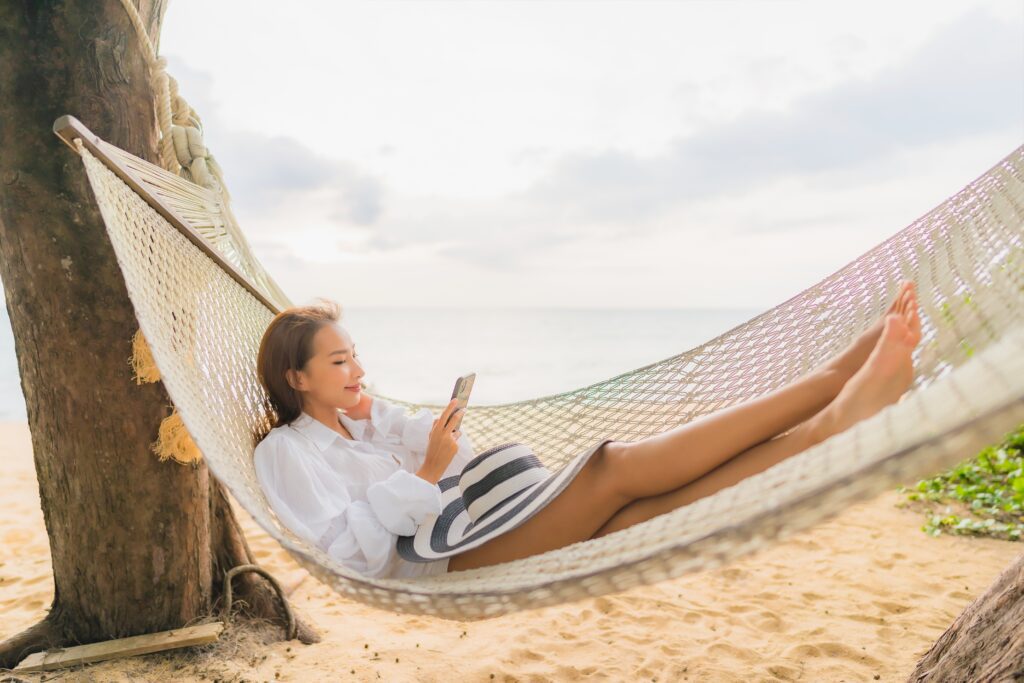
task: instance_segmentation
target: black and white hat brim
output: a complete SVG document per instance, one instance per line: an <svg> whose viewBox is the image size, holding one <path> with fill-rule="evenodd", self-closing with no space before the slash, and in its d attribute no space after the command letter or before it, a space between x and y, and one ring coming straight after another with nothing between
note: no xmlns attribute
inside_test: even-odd
<svg viewBox="0 0 1024 683"><path fill-rule="evenodd" d="M413 535L397 537L397 548L399 555L408 561L429 562L452 556L482 544L521 525L542 509L567 487L595 452L612 439L606 439L595 444L569 462L557 472L503 500L490 505L489 513L474 524L466 510L459 486L459 474L440 479L438 484L442 494L442 513L424 521ZM519 447L528 450L523 444L511 443L488 450L483 456L505 447Z"/></svg>

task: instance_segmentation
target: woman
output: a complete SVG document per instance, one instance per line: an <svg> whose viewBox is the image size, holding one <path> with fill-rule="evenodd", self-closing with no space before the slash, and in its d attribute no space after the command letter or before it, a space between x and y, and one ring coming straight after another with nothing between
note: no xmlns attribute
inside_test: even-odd
<svg viewBox="0 0 1024 683"><path fill-rule="evenodd" d="M567 486L523 523L476 546L436 561L411 563L396 553L397 536L410 536L427 517L440 511L439 479L459 474L475 454L468 438L460 432L461 414L451 401L436 420L426 407L410 417L400 407L362 393L363 368L349 333L338 324L341 309L336 303L287 309L276 316L263 336L257 360L258 372L274 412L273 427L257 445L254 456L257 479L282 523L346 566L373 577L409 577L469 569L519 559L626 528L728 487L844 430L900 399L913 380L912 352L922 338L914 282L904 281L887 313L834 359L781 389L634 442L602 442Z"/></svg>

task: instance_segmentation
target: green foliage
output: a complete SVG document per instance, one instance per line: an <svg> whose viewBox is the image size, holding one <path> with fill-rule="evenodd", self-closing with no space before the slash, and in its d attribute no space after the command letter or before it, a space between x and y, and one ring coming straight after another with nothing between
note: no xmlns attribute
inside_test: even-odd
<svg viewBox="0 0 1024 683"><path fill-rule="evenodd" d="M896 491L907 496L897 506L924 510L927 522L920 528L934 537L944 532L949 534L983 536L1019 542L1024 534L1024 425L1022 423L999 444L987 447L976 456L937 476L920 481L913 487L900 486ZM981 314L969 288L956 296L938 301L935 306L940 316L934 322L941 325L953 325L957 312L969 307ZM1024 273L1024 248L1015 245L998 264L993 275L1019 284L1022 280L1017 273ZM959 339L958 346L967 357L972 357L976 348L965 339ZM937 339L933 339L931 345L937 349Z"/></svg>
<svg viewBox="0 0 1024 683"><path fill-rule="evenodd" d="M938 302L936 307L939 313L939 320L935 321L949 325L953 325L957 311L968 307L977 310L978 305L971 296L970 290L961 293L958 297L951 299L943 299ZM969 358L973 356L975 349L966 339L961 339L957 345L964 353Z"/></svg>
<svg viewBox="0 0 1024 683"><path fill-rule="evenodd" d="M925 511L928 521L920 528L930 535L937 536L944 532L959 535L984 536L1013 541L1020 541L1024 527L1024 424L1021 424L999 444L987 447L976 456L937 476L918 481L915 487L900 486L896 491L907 496L898 507L914 506ZM935 509L945 506L941 513Z"/></svg>

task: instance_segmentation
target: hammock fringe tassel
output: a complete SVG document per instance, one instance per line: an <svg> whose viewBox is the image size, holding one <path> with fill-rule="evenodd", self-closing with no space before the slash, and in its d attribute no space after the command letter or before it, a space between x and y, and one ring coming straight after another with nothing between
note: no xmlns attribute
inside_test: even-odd
<svg viewBox="0 0 1024 683"><path fill-rule="evenodd" d="M130 362L134 371L135 384L154 383L161 380L161 375L153 357L150 348L143 335L140 328L132 337L132 355Z"/></svg>
<svg viewBox="0 0 1024 683"><path fill-rule="evenodd" d="M151 449L158 457L161 462L170 459L182 464L195 464L202 460L201 452L188 432L178 411L175 407L170 415L163 419L159 427L157 440L151 445ZM161 375L140 328L132 337L132 355L130 362L134 371L134 377L136 384L160 382Z"/></svg>
<svg viewBox="0 0 1024 683"><path fill-rule="evenodd" d="M161 462L170 458L182 464L196 464L202 460L202 454L186 428L176 407L171 414L160 423L158 438L153 444L151 450L156 454Z"/></svg>

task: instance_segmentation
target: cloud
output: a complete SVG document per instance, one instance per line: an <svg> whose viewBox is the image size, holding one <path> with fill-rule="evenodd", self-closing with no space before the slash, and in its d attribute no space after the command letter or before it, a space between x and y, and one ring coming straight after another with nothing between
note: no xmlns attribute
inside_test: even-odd
<svg viewBox="0 0 1024 683"><path fill-rule="evenodd" d="M372 225L377 223L383 210L383 191L382 184L375 179L361 174L352 173L345 177L340 178L344 210L335 212L329 215L332 220L360 225Z"/></svg>
<svg viewBox="0 0 1024 683"><path fill-rule="evenodd" d="M223 169L233 205L253 214L288 205L300 207L314 196L328 207L324 219L341 227L369 227L378 224L384 211L384 186L380 180L360 170L355 164L323 157L296 140L285 136L271 136L247 130L220 118L218 104L213 98L213 82L209 74L193 68L173 56L168 56L168 71L178 79L181 91L202 119L205 139L214 157Z"/></svg>
<svg viewBox="0 0 1024 683"><path fill-rule="evenodd" d="M515 230L492 233L485 239L466 239L441 247L436 253L464 262L475 264L486 264L487 270L502 270L508 272L513 271L528 254L524 249L551 249L563 243L571 243L583 237L577 233L565 231L561 232L543 231L530 235L525 239L521 232Z"/></svg>
<svg viewBox="0 0 1024 683"><path fill-rule="evenodd" d="M873 175L885 171L887 159L906 150L1002 130L1020 129L1024 116L1020 27L1000 21L985 11L975 8L941 29L903 63L887 69L869 81L855 80L799 98L787 112L753 111L723 124L704 128L674 143L664 154L645 157L621 150L570 153L556 162L550 173L515 199L549 208L571 219L617 223L631 230L681 204L718 195L736 195L778 178L804 174L826 184L850 181L848 170L867 166ZM751 68L765 70L772 65L755 65Z"/></svg>
<svg viewBox="0 0 1024 683"><path fill-rule="evenodd" d="M325 243L322 259L330 259L332 249L341 254L416 260L429 255L511 271L537 253L549 253L558 245L565 253L636 234L703 229L694 222L698 207L738 206L749 198L762 198L757 208L740 209L739 231L772 233L848 223L854 218L822 202L775 221L756 213L780 182L796 197L831 190L845 194L860 186L881 182L899 171L898 154L1018 127L1023 118L1019 27L976 8L939 30L906 59L865 80L850 80L796 99L786 111L751 110L727 121L689 125L687 133L658 154L642 155L626 150L576 151L556 157L545 147L522 149L519 159L548 163L548 172L524 190L485 200L457 200L435 195L389 199L385 183L352 163L325 158L292 138L245 131L220 119L211 78L171 57L170 71L181 78L184 93L206 119L208 142L225 170L238 214L248 230L275 261L296 260ZM337 241L287 240L288 231L303 229L302 223L322 230L339 227ZM774 57L748 64L750 78L770 81L787 68ZM699 101L700 88L690 82L676 85L681 101ZM860 37L842 37L835 40L836 50L848 52L863 44ZM285 242L271 253L268 242Z"/></svg>

